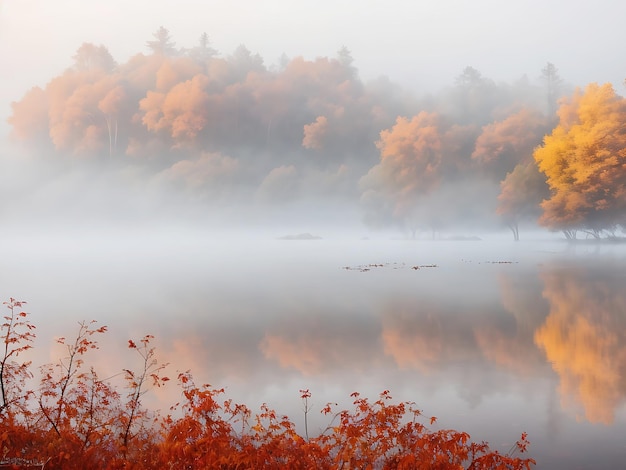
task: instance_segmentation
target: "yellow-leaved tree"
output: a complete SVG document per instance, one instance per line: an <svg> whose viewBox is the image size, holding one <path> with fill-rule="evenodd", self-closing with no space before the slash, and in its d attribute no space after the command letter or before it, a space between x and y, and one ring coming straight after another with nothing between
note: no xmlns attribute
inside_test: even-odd
<svg viewBox="0 0 626 470"><path fill-rule="evenodd" d="M626 99L616 94L611 84L600 85L592 83L583 91L577 90L571 98L563 102L558 112L559 123L552 133L544 138L543 145L535 150L534 157L541 172L545 173L551 196L542 203L543 213L539 220L541 224L553 230L562 230L568 238L575 238L579 229L599 239L604 230L612 231L616 226L624 225L626 209Z"/></svg>

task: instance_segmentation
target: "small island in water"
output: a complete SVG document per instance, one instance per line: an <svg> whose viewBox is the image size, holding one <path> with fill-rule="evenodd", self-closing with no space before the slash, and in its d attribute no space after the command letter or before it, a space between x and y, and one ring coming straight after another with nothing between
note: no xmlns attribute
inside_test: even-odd
<svg viewBox="0 0 626 470"><path fill-rule="evenodd" d="M301 234L291 235L287 235L280 237L278 237L278 239L283 240L317 240L322 239L322 237L310 234L311 233L299 233Z"/></svg>

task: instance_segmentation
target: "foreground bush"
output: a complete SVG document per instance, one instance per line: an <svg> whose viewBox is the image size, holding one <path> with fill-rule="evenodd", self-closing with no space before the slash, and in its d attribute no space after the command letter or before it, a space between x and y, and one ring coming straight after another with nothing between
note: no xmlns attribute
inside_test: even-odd
<svg viewBox="0 0 626 470"><path fill-rule="evenodd" d="M472 443L467 433L450 430L431 431L424 422L433 424L437 418L425 419L412 402L394 403L388 391L384 391L374 403L353 392L353 409L336 411L329 403L321 411L330 419L327 429L318 436L309 438L306 420L310 410L308 390L300 390L304 406L305 436L299 435L289 417L279 415L264 404L256 415L247 407L223 398L224 390L196 384L189 370L177 376L184 401L173 406L166 416L142 407L141 398L150 388L164 386L170 379L161 374L166 365L157 362L149 334L137 342L129 340L128 345L140 358L139 370L121 369L126 384L120 388L98 377L97 370L84 364L85 353L98 347L95 335L106 333L106 327L96 327L95 322L81 323L75 339L58 338L68 354L58 362L39 367L39 386L27 387L35 379L31 362L20 360L20 355L32 347L36 331L22 308L24 303L10 298L1 329L4 347L0 357L0 468L91 469L334 469L528 469L535 463L533 459L517 457L512 454L526 452L528 444L525 432L506 456L490 449L486 443Z"/></svg>

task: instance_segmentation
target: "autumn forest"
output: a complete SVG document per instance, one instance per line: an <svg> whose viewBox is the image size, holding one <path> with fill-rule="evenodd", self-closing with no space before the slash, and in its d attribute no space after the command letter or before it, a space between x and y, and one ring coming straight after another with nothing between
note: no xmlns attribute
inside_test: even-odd
<svg viewBox="0 0 626 470"><path fill-rule="evenodd" d="M414 237L418 234L509 227L517 240L521 227L543 227L574 240L579 232L592 237L615 236L622 228L625 200L624 140L625 100L608 84L591 84L573 91L550 62L532 78L523 77L514 83L496 83L469 65L441 92L417 98L384 77L364 83L354 67L350 51L343 47L335 57L311 60L282 56L276 65L266 66L262 58L242 45L230 55L222 55L213 49L206 33L193 48L179 47L162 26L147 43L148 53L137 53L125 63L117 63L104 45L82 44L73 58L73 65L42 87L35 87L14 104L11 118L12 136L31 154L74 168L80 164L103 173L116 172L116 185L130 184L130 173L146 187L168 192L167 202L197 202L208 208L216 204L278 206L315 200L350 208L368 228L394 228Z"/></svg>

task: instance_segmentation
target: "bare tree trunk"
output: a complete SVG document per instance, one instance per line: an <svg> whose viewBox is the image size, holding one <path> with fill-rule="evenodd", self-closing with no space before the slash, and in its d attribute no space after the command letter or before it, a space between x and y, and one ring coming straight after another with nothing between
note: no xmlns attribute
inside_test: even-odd
<svg viewBox="0 0 626 470"><path fill-rule="evenodd" d="M514 240L515 241L519 241L519 227L517 223L515 222L509 222L507 225L511 230L513 234Z"/></svg>

